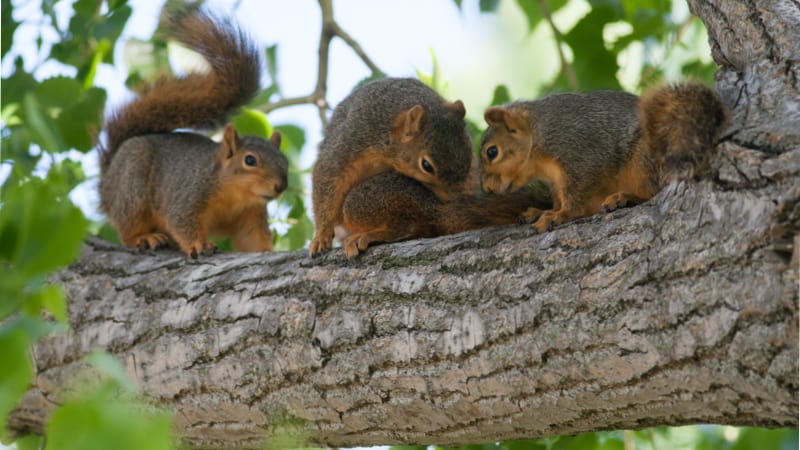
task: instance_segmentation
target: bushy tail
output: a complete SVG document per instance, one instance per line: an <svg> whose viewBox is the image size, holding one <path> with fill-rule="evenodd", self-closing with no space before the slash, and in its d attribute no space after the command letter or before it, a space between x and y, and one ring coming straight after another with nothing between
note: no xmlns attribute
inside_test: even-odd
<svg viewBox="0 0 800 450"><path fill-rule="evenodd" d="M101 151L101 168L106 167L121 144L129 138L146 134L170 132L179 128L209 128L220 125L234 111L251 100L260 88L261 60L259 52L251 38L237 26L233 19L216 16L204 9L190 8L165 14L162 27L170 37L201 54L210 64L210 73L194 73L178 78L163 78L143 90L135 100L112 113L105 123L108 141L105 151Z"/></svg>
<svg viewBox="0 0 800 450"><path fill-rule="evenodd" d="M548 209L553 206L547 188L542 187L526 187L516 192L500 194L487 193L475 196L467 195L459 196L453 201L444 203L441 209L439 229L440 234L451 234L469 230L502 225L518 224L522 213L532 206L541 209Z"/></svg>
<svg viewBox="0 0 800 450"><path fill-rule="evenodd" d="M729 116L728 109L717 94L711 88L699 83L686 83L658 88L642 95L639 102L639 112L645 148L649 149L654 158L663 178L690 177L707 170L710 157L722 132L727 125Z"/></svg>

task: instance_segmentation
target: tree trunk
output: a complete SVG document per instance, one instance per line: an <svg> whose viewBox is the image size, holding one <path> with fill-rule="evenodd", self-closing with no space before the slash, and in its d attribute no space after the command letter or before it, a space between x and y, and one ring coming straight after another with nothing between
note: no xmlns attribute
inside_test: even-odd
<svg viewBox="0 0 800 450"><path fill-rule="evenodd" d="M176 428L190 446L256 449L267 435L295 434L312 444L336 447L399 443L451 445L577 433L583 431L697 423L796 427L798 423L798 256L800 220L800 97L799 87L800 7L796 1L771 1L767 6L719 0L689 2L708 26L715 60L722 66L716 87L733 109L734 123L715 160L715 179L671 184L645 205L584 219L539 236L525 225L375 247L351 262L338 250L313 261L303 252L264 254L221 254L192 263L176 253L140 254L90 239L80 259L56 277L68 293L72 332L47 338L35 350L37 373L33 387L11 418L12 430L41 430L66 381L83 367L79 358L97 346L119 356L142 390L156 402L176 408Z"/></svg>

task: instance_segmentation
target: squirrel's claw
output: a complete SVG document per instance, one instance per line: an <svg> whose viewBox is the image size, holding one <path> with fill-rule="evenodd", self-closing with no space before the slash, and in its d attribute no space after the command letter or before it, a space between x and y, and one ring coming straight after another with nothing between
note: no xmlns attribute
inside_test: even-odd
<svg viewBox="0 0 800 450"><path fill-rule="evenodd" d="M332 239L323 239L315 237L311 242L309 246L309 252L311 257L315 257L326 251L330 250L332 247Z"/></svg>
<svg viewBox="0 0 800 450"><path fill-rule="evenodd" d="M217 246L214 242L208 241L197 241L193 243L187 255L193 259L197 259L201 255L206 256L210 256L217 252Z"/></svg>

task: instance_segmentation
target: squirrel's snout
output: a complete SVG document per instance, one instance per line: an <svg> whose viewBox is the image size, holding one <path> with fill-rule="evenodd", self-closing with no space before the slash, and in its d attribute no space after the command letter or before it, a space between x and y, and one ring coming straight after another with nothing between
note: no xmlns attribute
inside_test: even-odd
<svg viewBox="0 0 800 450"><path fill-rule="evenodd" d="M276 193L279 194L283 192L287 187L287 183L286 179L282 179L278 181L275 184L274 188Z"/></svg>

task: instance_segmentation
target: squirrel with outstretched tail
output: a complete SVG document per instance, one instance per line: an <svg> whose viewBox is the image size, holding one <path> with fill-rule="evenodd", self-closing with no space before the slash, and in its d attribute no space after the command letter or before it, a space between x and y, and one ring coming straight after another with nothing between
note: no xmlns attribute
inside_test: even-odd
<svg viewBox="0 0 800 450"><path fill-rule="evenodd" d="M700 83L686 83L653 89L640 96L618 91L598 91L587 93L560 93L529 101L519 101L486 109L484 117L489 126L482 139L480 152L482 187L489 192L498 193L514 192L534 180L543 180L551 190L553 207L548 210L533 206L523 214L538 232L543 232L570 220L641 203L651 198L672 178L689 176L707 167L709 157L728 121L728 109L714 91Z"/></svg>
<svg viewBox="0 0 800 450"><path fill-rule="evenodd" d="M104 124L108 143L103 147L99 146L101 175L99 186L101 207L126 245L148 250L174 244L191 257L215 252L216 248L209 236L231 237L234 249L241 251L267 251L273 249L265 204L287 188L288 159L280 151L281 136L276 131L269 140L251 136L240 136L231 123L225 127L222 140L218 143L202 135L174 130L211 128L223 124L227 117L252 99L259 90L262 63L256 45L233 21L197 7L166 11L162 25L168 36L202 55L210 65L209 73L190 73L182 77L161 79L141 90L136 99L111 113Z"/></svg>

